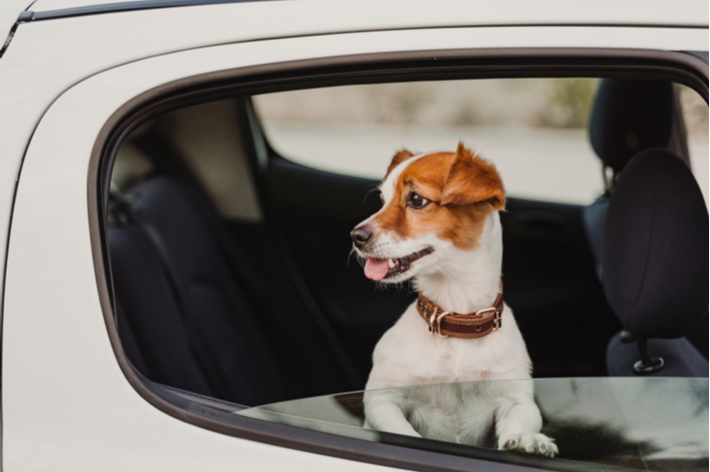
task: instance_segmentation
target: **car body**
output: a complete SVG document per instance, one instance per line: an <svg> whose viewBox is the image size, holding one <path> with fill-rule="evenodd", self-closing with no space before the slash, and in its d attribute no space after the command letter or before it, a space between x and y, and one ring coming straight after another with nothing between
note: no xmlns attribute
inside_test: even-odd
<svg viewBox="0 0 710 472"><path fill-rule="evenodd" d="M380 444L246 418L226 427L217 413L178 407L132 378L116 333L107 328L112 313L100 228L101 197L97 193L102 151L129 114L206 82L248 83L253 78L307 80L308 73L335 74L348 67L365 71L406 63L482 59L504 64L497 71L544 68L529 75L562 74L567 67L602 75L616 69L650 68L695 89L708 101L708 10L705 2L597 2L577 6L562 1L477 3L453 1L278 1L221 3L154 1L109 3L62 0L38 0L33 3L18 1L5 8L0 34L9 36L0 60L0 227L2 301L2 462L3 471L42 470L234 470L384 470L389 468L493 470L500 462L390 444ZM513 470L546 465L530 463L506 466Z"/></svg>

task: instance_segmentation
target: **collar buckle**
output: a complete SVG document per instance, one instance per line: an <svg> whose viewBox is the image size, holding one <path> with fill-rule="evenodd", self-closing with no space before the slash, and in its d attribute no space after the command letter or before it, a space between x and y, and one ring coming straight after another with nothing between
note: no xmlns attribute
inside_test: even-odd
<svg viewBox="0 0 710 472"><path fill-rule="evenodd" d="M446 316L451 314L451 312L442 312L437 315L438 307L435 307L428 320L429 326L429 333L433 335L434 334L442 338L448 338L449 336L441 333L441 320Z"/></svg>
<svg viewBox="0 0 710 472"><path fill-rule="evenodd" d="M500 328L502 324L501 311L496 307L490 307L477 311L474 315L482 317L490 313L494 313L494 326L492 331L496 331Z"/></svg>

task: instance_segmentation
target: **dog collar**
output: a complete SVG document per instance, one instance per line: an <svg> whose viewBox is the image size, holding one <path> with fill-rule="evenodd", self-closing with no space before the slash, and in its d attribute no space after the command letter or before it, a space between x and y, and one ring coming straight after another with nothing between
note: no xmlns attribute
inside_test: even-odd
<svg viewBox="0 0 710 472"><path fill-rule="evenodd" d="M419 313L429 325L429 332L443 338L454 337L470 339L483 337L501 328L501 315L503 311L503 286L501 281L499 293L492 306L469 314L462 314L445 311L440 307L429 300L420 292L416 307Z"/></svg>

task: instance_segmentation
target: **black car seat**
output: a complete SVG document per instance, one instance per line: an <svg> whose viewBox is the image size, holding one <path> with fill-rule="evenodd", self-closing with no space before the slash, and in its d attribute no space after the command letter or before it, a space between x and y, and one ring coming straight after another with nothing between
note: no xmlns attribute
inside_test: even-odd
<svg viewBox="0 0 710 472"><path fill-rule="evenodd" d="M116 307L116 322L125 352L134 367L149 380L165 385L245 405L254 405L347 390L353 388L321 334L285 286L266 286L265 301L252 288L263 276L243 257L248 248L239 247L236 242L227 250L217 213L174 151L149 135L139 139L132 153L124 153L140 164L130 166L138 172L125 172L124 185L113 189L109 207L110 221L107 230Z"/></svg>
<svg viewBox="0 0 710 472"><path fill-rule="evenodd" d="M590 118L589 129L590 141L595 152L603 163L603 173L605 181L605 192L593 203L583 209L583 221L595 263L595 268L600 278L602 271L600 254L604 222L607 207L614 183L628 162L640 151L654 147L666 148L671 138L673 123L673 109L674 95L672 83L659 81L610 79L602 80L596 95Z"/></svg>
<svg viewBox="0 0 710 472"><path fill-rule="evenodd" d="M687 165L677 156L663 149L650 149L640 153L631 160L620 174L609 202L602 241L601 257L604 270L602 280L608 302L630 335L619 333L610 341L607 351L607 367L609 375L624 376L643 374L666 376L708 376L708 361L684 336L690 333L708 316L708 212L700 189Z"/></svg>
<svg viewBox="0 0 710 472"><path fill-rule="evenodd" d="M118 223L108 229L114 287L116 292L119 328L129 359L150 379L163 384L247 405L271 402L287 397L283 380L285 376L278 361L269 349L264 331L256 322L256 315L246 301L246 296L230 274L207 226L195 205L177 182L167 176L154 176L136 185L112 204L112 212Z"/></svg>

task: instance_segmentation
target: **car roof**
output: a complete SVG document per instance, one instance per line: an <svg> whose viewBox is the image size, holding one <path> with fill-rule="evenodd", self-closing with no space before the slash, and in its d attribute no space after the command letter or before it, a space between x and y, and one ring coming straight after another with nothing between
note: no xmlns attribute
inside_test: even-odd
<svg viewBox="0 0 710 472"><path fill-rule="evenodd" d="M567 0L544 0L536 1L533 8L528 0L473 1L465 0L411 0L404 4L398 0L332 0L344 5L351 4L378 14L391 16L395 12L402 18L403 25L411 22L411 18L419 18L432 26L521 25L611 25L701 27L708 27L708 2L701 0L603 0L571 3ZM132 10L148 9L221 3L249 3L257 0L70 0L37 0L30 9L37 14L34 19L44 19ZM303 7L317 13L325 0L297 0Z"/></svg>

